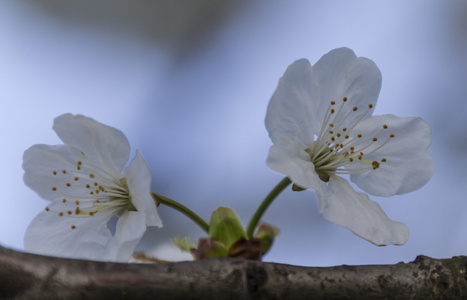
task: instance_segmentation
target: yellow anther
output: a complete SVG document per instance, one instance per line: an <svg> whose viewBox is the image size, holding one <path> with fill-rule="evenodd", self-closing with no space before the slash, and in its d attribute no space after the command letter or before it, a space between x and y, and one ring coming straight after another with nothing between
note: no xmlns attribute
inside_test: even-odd
<svg viewBox="0 0 467 300"><path fill-rule="evenodd" d="M377 161L373 161L372 164L374 170L378 168L379 168L379 163Z"/></svg>

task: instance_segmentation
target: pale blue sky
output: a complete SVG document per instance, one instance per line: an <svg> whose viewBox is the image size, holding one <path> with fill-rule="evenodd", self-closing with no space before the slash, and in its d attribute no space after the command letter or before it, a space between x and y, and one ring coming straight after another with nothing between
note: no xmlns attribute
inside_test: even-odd
<svg viewBox="0 0 467 300"><path fill-rule="evenodd" d="M420 1L368 1L351 2L345 1L259 1L242 7L217 28L212 35L182 57L176 56L147 36L111 23L101 26L66 21L25 2L0 1L0 125L3 130L1 181L0 186L5 193L2 202L5 214L0 220L0 244L21 249L23 234L29 222L47 204L22 183L22 152L35 143L55 144L60 142L51 129L53 118L67 112L84 114L124 131L134 150L139 149L151 168L155 191L182 202L206 218L219 205L232 207L246 224L257 205L282 177L266 168L265 161L271 143L263 124L267 103L284 71L294 60L305 57L313 63L331 49L343 46L351 47L357 54L374 60L383 73L383 84L375 114L390 113L402 116L421 116L432 126L433 144L430 150L436 164L434 177L424 188L407 195L388 198L374 198L392 219L406 223L412 235L405 246L377 247L324 219L318 212L313 192L283 193L266 214L265 220L278 226L282 232L265 260L302 265L368 264L410 261L420 254L439 257L467 254L467 200L463 190L467 181L463 171L467 162L465 110L467 51L466 24L467 6L461 1ZM160 213L166 227L149 231L143 243L144 249L157 250L157 245L168 243L171 236L188 236L194 241L203 234L182 216L163 207Z"/></svg>

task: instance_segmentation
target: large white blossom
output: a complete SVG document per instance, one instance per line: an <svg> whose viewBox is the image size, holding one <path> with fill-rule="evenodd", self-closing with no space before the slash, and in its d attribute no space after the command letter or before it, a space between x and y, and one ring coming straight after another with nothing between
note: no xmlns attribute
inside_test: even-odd
<svg viewBox="0 0 467 300"><path fill-rule="evenodd" d="M356 234L378 245L403 244L409 239L407 225L390 220L377 203L370 200L367 194L356 191L342 175L350 175L351 181L368 193L378 196L390 196L414 191L424 185L433 176L434 162L427 150L431 143L431 129L421 118L389 115L372 116L381 86L381 73L374 62L366 58L358 57L349 48L340 48L331 51L325 55L313 66L305 59L298 60L288 67L269 103L265 124L273 144L269 152L267 163L270 168L289 177L298 187L312 189L316 192L320 212L328 219L351 230Z"/></svg>
<svg viewBox="0 0 467 300"><path fill-rule="evenodd" d="M148 226L162 226L150 189L151 179L148 167L138 151L128 167L124 170L130 156L130 147L128 141L122 132L81 115L65 114L55 118L53 128L65 145L35 145L25 151L23 158L24 182L44 199L51 201L47 207L33 219L24 236L25 249L31 252L48 255L99 260L118 261L128 261ZM113 235L108 227L108 222L113 216L119 216Z"/></svg>

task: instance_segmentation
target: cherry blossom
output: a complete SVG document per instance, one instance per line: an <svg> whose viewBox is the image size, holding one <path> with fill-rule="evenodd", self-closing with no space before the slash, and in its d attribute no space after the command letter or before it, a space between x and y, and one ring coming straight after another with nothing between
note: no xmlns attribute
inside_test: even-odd
<svg viewBox="0 0 467 300"><path fill-rule="evenodd" d="M25 234L24 241L26 250L34 253L74 258L114 261L128 261L148 226L162 226L150 189L151 175L139 151L125 170L130 154L130 147L128 141L121 131L80 115L65 114L55 118L53 128L64 145L35 145L25 151L23 158L24 180L26 185L50 202L31 222ZM110 230L107 223L117 217L115 230Z"/></svg>
<svg viewBox="0 0 467 300"><path fill-rule="evenodd" d="M427 150L431 143L431 129L425 121L417 117L398 117L390 114L372 116L380 90L382 78L380 71L374 62L367 58L357 57L349 48L341 48L330 51L313 66L305 59L298 60L288 67L269 103L265 124L273 144L269 152L267 163L272 170L286 175L293 181L296 188L311 189L316 193L320 212L328 219L351 230L356 234L378 245L403 244L408 240L409 233L406 225L389 219L377 203L371 200L367 194L356 191L347 178L369 194L385 197L407 193L420 188L431 178L434 170L434 162Z"/></svg>

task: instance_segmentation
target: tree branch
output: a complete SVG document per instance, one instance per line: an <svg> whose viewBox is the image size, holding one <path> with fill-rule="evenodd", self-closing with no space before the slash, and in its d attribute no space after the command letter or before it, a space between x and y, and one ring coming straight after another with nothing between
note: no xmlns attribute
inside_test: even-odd
<svg viewBox="0 0 467 300"><path fill-rule="evenodd" d="M0 298L29 299L119 299L123 298L140 299L294 299L456 299L467 298L467 280L466 275L467 257L461 256L448 259L434 259L421 255L413 262L388 265L318 267L305 267L225 258L221 258L190 262L151 264L125 264L68 259L42 256L19 252L0 247Z"/></svg>

